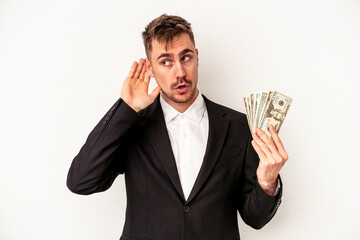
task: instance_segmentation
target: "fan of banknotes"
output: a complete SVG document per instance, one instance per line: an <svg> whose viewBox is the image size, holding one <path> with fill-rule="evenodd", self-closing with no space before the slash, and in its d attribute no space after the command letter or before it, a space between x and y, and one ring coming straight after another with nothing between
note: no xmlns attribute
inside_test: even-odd
<svg viewBox="0 0 360 240"><path fill-rule="evenodd" d="M247 118L251 133L254 133L256 128L259 127L271 138L271 135L268 129L269 125L273 125L277 133L278 133L281 127L293 100L289 97L276 91L270 91L268 92L260 92L251 94L248 96L243 97L244 102L246 111Z"/></svg>

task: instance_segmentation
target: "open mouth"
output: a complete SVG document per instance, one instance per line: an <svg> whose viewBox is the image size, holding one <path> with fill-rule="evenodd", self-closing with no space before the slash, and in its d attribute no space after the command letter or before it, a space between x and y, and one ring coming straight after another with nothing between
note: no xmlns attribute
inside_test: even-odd
<svg viewBox="0 0 360 240"><path fill-rule="evenodd" d="M182 86L179 86L176 88L177 92L181 94L186 92L188 87L189 86L184 85L180 85Z"/></svg>

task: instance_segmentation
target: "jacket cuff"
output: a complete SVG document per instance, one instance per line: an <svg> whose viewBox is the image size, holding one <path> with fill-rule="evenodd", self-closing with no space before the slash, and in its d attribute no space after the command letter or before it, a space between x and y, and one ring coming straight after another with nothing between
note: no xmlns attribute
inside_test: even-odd
<svg viewBox="0 0 360 240"><path fill-rule="evenodd" d="M101 120L100 122L103 126L107 126L109 122L111 122L112 117L113 118L118 119L122 119L122 121L131 122L136 122L136 121L139 117L138 113L129 106L123 99L119 98L107 112ZM117 117L118 113L121 113L121 117Z"/></svg>
<svg viewBox="0 0 360 240"><path fill-rule="evenodd" d="M255 189L257 196L259 196L263 199L270 204L272 204L273 207L270 212L269 217L267 221L270 221L273 217L277 211L281 203L281 199L282 195L283 187L282 181L280 175L278 177L278 183L275 195L270 195L265 192L259 184L257 180L255 184Z"/></svg>

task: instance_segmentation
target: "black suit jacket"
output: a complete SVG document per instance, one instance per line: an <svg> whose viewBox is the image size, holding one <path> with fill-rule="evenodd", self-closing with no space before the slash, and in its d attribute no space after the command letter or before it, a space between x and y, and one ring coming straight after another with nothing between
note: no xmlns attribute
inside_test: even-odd
<svg viewBox="0 0 360 240"><path fill-rule="evenodd" d="M280 203L282 190L275 196L269 196L262 190L257 181L256 175L259 159L250 142L251 136L245 115L212 102L204 96L209 118L209 134L205 156L198 176L189 197L186 201L183 194L160 102L159 97L145 109L137 113L126 104L123 100L119 99L92 131L78 154L73 161L68 174L67 185L70 190L79 194L88 194L104 191L110 187L116 177L120 174L125 173L127 200L126 219L121 240L139 240L143 239L160 240L229 240L240 239L237 218L237 210L246 223L256 229L263 227L274 215Z"/></svg>

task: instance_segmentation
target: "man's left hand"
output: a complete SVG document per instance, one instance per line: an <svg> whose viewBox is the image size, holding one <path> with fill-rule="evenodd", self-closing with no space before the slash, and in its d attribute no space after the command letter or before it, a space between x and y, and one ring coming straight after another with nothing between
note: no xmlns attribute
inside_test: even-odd
<svg viewBox="0 0 360 240"><path fill-rule="evenodd" d="M282 143L274 127L270 124L269 130L272 137L273 141L269 138L267 134L260 128L256 128L256 133L252 134L253 138L252 142L251 142L260 159L259 165L257 171L257 176L259 184L263 188L266 193L270 195L274 195L276 190L278 174L285 163L288 159L288 155L284 148Z"/></svg>

